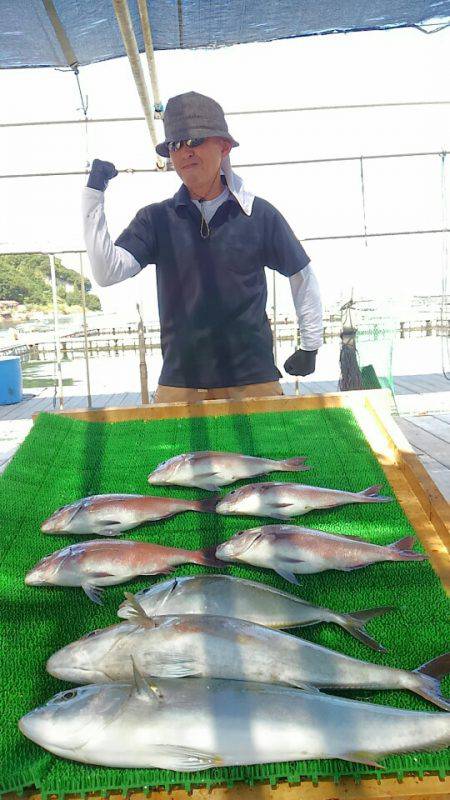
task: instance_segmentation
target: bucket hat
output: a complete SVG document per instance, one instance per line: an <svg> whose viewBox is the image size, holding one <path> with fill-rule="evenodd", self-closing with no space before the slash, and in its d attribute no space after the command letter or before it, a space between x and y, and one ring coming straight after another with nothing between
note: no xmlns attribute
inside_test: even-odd
<svg viewBox="0 0 450 800"><path fill-rule="evenodd" d="M165 141L156 146L157 153L164 157L169 158L168 142L186 140L192 138L219 136L229 140L234 148L238 144L229 133L222 107L214 99L192 91L172 97L168 101L164 115L164 123Z"/></svg>

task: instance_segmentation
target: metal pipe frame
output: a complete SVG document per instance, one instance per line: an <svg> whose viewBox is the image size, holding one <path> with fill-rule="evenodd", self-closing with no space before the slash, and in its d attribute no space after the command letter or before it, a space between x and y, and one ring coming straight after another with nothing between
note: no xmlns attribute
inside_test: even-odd
<svg viewBox="0 0 450 800"><path fill-rule="evenodd" d="M361 110L375 108L388 108L426 106L435 106L450 105L450 100L437 100L435 101L412 101L383 103L338 105L328 106L314 106L287 108L250 110L225 112L225 116L241 116L267 114L290 113L310 112L317 111L348 110ZM0 123L0 128L52 125L62 125L92 123L109 123L132 122L141 122L145 120L144 116L126 117L91 118L83 119L51 120L45 120L21 122Z"/></svg>
<svg viewBox="0 0 450 800"><path fill-rule="evenodd" d="M127 0L113 0L113 4L120 30L122 38L126 51L135 83L137 89L152 142L154 147L158 142L156 131L152 115L150 111L152 107L143 72L138 48L133 28ZM166 163L159 155L156 159L157 170L164 170Z"/></svg>

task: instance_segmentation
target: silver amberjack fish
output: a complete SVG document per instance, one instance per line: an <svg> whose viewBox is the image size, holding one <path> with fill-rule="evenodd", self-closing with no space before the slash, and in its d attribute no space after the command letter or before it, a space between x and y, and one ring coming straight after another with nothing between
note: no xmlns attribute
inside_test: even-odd
<svg viewBox="0 0 450 800"><path fill-rule="evenodd" d="M29 712L18 721L21 732L35 743L63 758L103 766L133 768L158 768L186 772L198 772L212 767L259 764L307 759L340 759L377 766L380 759L389 754L444 748L450 744L450 713L408 711L270 684L196 678L175 680L153 679L149 682L135 670L135 683L114 683L90 685L58 693L44 705Z"/></svg>
<svg viewBox="0 0 450 800"><path fill-rule="evenodd" d="M171 484L202 488L207 490L214 491L221 487L242 479L246 479L274 471L289 472L296 472L310 470L305 464L306 457L296 457L279 460L250 456L237 453L210 451L200 451L196 452L180 454L158 465L148 477L148 483L159 485Z"/></svg>
<svg viewBox="0 0 450 800"><path fill-rule="evenodd" d="M55 677L83 683L99 681L132 681L134 663L143 675L169 678L192 677L217 678L292 685L302 689L321 688L354 689L408 689L449 712L450 702L441 694L440 679L450 672L450 653L444 654L413 671L383 666L353 658L284 632L267 628L247 621L226 616L191 615L166 615L149 618L131 594L127 596L135 613L129 620L91 633L56 652L47 662L47 670Z"/></svg>
<svg viewBox="0 0 450 800"><path fill-rule="evenodd" d="M254 622L270 628L288 628L313 625L319 623L332 623L338 625L360 641L379 652L385 652L385 648L374 640L368 633L365 626L370 620L394 609L390 606L367 609L349 613L337 612L327 608L314 605L299 597L258 582L217 574L204 574L192 576L176 577L154 585L133 595L147 616L186 614L199 614L211 616L227 616ZM125 619L133 617L136 611L127 598L118 609L118 616Z"/></svg>
<svg viewBox="0 0 450 800"><path fill-rule="evenodd" d="M387 561L422 561L428 559L427 555L410 550L416 538L411 535L386 546L376 545L358 537L341 535L290 525L268 525L237 532L233 537L216 548L216 557L225 561L239 561L261 567L272 569L291 583L298 584L295 574L310 574L329 570L352 571L375 563Z"/></svg>
<svg viewBox="0 0 450 800"><path fill-rule="evenodd" d="M305 514L312 510L333 508L351 503L378 503L391 502L393 498L380 495L380 485L375 485L357 493L292 483L267 482L263 483L249 484L235 490L228 494L218 502L215 508L216 513L227 515L244 515L270 517L283 520Z"/></svg>
<svg viewBox="0 0 450 800"><path fill-rule="evenodd" d="M56 534L66 533L87 535L96 534L107 536L116 536L141 524L167 518L184 511L213 512L215 508L216 498L210 498L201 501L167 497L149 496L134 494L106 494L104 495L95 495L80 499L55 511L41 526L42 532Z"/></svg>

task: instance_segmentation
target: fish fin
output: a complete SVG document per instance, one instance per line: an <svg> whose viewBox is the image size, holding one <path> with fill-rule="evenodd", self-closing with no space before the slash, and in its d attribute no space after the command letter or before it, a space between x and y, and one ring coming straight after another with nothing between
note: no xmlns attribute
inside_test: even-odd
<svg viewBox="0 0 450 800"><path fill-rule="evenodd" d="M97 571L99 572L89 572L89 579L92 578L96 579L97 578L114 577L113 573L107 572L105 571L101 572Z"/></svg>
<svg viewBox="0 0 450 800"><path fill-rule="evenodd" d="M140 673L132 656L131 657L133 668L133 674L135 694L139 699L153 704L162 702L164 698L162 693L157 686L151 683Z"/></svg>
<svg viewBox="0 0 450 800"><path fill-rule="evenodd" d="M143 608L133 594L129 592L125 592L125 597L128 603L127 607L128 611L128 619L138 624L143 627L152 628L156 628L156 621L146 614Z"/></svg>
<svg viewBox="0 0 450 800"><path fill-rule="evenodd" d="M413 670L414 673L422 679L423 683L412 689L418 695L428 700L437 706L447 711L450 711L450 701L442 695L440 681L450 673L450 652L447 652Z"/></svg>
<svg viewBox="0 0 450 800"><path fill-rule="evenodd" d="M320 693L320 689L317 687L310 684L293 680L289 680L289 685L302 690L306 692L316 694Z"/></svg>
<svg viewBox="0 0 450 800"><path fill-rule="evenodd" d="M165 744L158 746L151 746L151 755L155 757L155 762L159 768L169 769L181 772L190 772L199 771L211 768L223 766L224 762L220 755L212 753L205 753L190 747L185 747Z"/></svg>
<svg viewBox="0 0 450 800"><path fill-rule="evenodd" d="M198 505L197 510L204 513L214 513L217 505L220 499L221 499L220 495L217 493L208 498L200 501L198 501ZM214 489L218 489L215 486Z"/></svg>
<svg viewBox="0 0 450 800"><path fill-rule="evenodd" d="M116 537L122 535L123 531L122 529L102 528L101 530L97 530L95 533L100 536L111 537Z"/></svg>
<svg viewBox="0 0 450 800"><path fill-rule="evenodd" d="M411 549L416 540L416 536L407 536L389 545L388 548L397 552L399 556L399 560L412 561L420 561L427 560L429 557L425 554L416 552Z"/></svg>
<svg viewBox="0 0 450 800"><path fill-rule="evenodd" d="M103 603L102 598L103 588L94 585L88 582L86 582L81 585L81 587L84 591L91 601L98 605L102 605Z"/></svg>
<svg viewBox="0 0 450 800"><path fill-rule="evenodd" d="M286 580L292 584L297 585L299 585L299 582L293 573L277 566L278 567L273 567L274 571Z"/></svg>
<svg viewBox="0 0 450 800"><path fill-rule="evenodd" d="M364 498L362 502L370 501L375 502L391 502L394 498L381 495L379 493L381 489L381 485L373 485L362 491L356 493L359 497Z"/></svg>
<svg viewBox="0 0 450 800"><path fill-rule="evenodd" d="M306 457L294 457L286 459L279 462L279 468L283 471L308 471L312 467L305 465Z"/></svg>
<svg viewBox="0 0 450 800"><path fill-rule="evenodd" d="M273 502L269 505L274 508L283 508L292 507L293 505L293 503L285 502L286 503L280 502Z"/></svg>
<svg viewBox="0 0 450 800"><path fill-rule="evenodd" d="M202 473L198 473L195 475L195 479L199 478L201 479L211 477L215 475L219 474L217 470L210 470Z"/></svg>
<svg viewBox="0 0 450 800"><path fill-rule="evenodd" d="M193 551L186 551L186 562L202 565L224 568L224 562L218 559L215 554L216 550L216 546Z"/></svg>
<svg viewBox="0 0 450 800"><path fill-rule="evenodd" d="M179 657L175 654L161 654L155 659L152 655L146 663L146 669L149 673L157 677L172 678L195 677L201 677L203 674L194 660Z"/></svg>
<svg viewBox="0 0 450 800"><path fill-rule="evenodd" d="M334 621L357 639L372 649L378 652L387 652L385 648L369 635L365 629L365 625L372 619L394 610L394 606L386 606L364 610L353 613L338 615Z"/></svg>
<svg viewBox="0 0 450 800"><path fill-rule="evenodd" d="M175 569L177 567L173 566L168 566L166 567L146 572L147 571L143 571L141 574L144 576L148 576L146 575L152 576L156 574L167 575L171 574Z"/></svg>
<svg viewBox="0 0 450 800"><path fill-rule="evenodd" d="M171 582L166 592L160 601L155 612L155 616L162 616L162 609L164 605L167 601L171 594L174 592L178 585L178 579L175 577Z"/></svg>
<svg viewBox="0 0 450 800"><path fill-rule="evenodd" d="M339 758L343 760L365 765L373 767L379 769L385 769L385 767L373 760L374 758L374 754L364 751L357 751L343 754L339 754Z"/></svg>
<svg viewBox="0 0 450 800"><path fill-rule="evenodd" d="M297 564L304 563L304 559L301 559L297 557L292 557L292 558L285 556L281 557L279 557L279 562L277 563L290 564Z"/></svg>

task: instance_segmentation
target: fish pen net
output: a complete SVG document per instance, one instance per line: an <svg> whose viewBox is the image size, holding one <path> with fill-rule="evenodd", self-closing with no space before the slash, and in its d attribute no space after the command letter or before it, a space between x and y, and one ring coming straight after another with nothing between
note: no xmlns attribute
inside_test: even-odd
<svg viewBox="0 0 450 800"><path fill-rule="evenodd" d="M90 631L119 622L116 612L126 590L135 592L167 577L157 576L106 589L103 606L95 606L80 588L25 586L24 575L42 556L80 540L73 536L46 536L40 532L41 522L59 506L91 494L118 492L196 498L211 496L204 491L189 488L148 486L147 475L161 462L177 454L201 450L226 450L277 459L305 455L312 469L301 480L310 484L357 492L378 483L383 494L394 494L350 410L328 409L195 418L109 423L93 423L42 413L0 481L0 538L2 735L0 739L0 790L7 793L35 785L42 795L118 791L124 794L132 788L215 786L221 784L311 780L369 776L438 773L443 777L450 772L450 750L393 755L382 760L385 769L329 759L211 769L201 773L181 773L158 769L127 769L90 766L55 757L21 735L16 724L21 716L72 684L53 679L45 670L45 662L53 652ZM223 573L264 583L320 605L344 612L391 604L397 609L370 622L369 632L388 649L386 653L374 653L337 626L319 625L301 629L301 637L362 660L411 670L448 649L448 599L430 563L382 563L349 573L332 571L302 576L299 587L289 585L274 572L237 564L224 566ZM363 504L310 513L300 524L332 532L356 535L383 546L415 532L397 501L384 504ZM259 518L187 513L136 529L123 537L192 549L219 544L240 529L272 522ZM436 711L423 699L406 691L346 691L344 696L411 710ZM212 569L186 564L176 569L175 575L195 575ZM296 481L292 473L276 473L276 481ZM443 694L450 695L450 681L447 677L442 684Z"/></svg>
<svg viewBox="0 0 450 800"><path fill-rule="evenodd" d="M341 342L339 359L340 375L338 386L339 391L366 389L389 388L395 403L395 388L392 371L393 355L397 324L393 317L383 316L378 312L371 309L367 315L363 311L355 312L356 303L352 299L341 307Z"/></svg>

